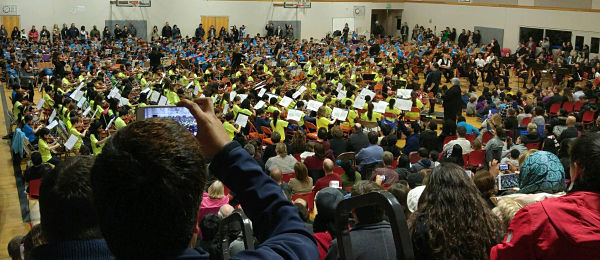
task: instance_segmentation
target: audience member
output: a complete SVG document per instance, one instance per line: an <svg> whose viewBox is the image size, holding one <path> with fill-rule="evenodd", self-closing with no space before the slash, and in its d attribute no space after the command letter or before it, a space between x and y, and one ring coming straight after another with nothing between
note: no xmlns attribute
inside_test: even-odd
<svg viewBox="0 0 600 260"><path fill-rule="evenodd" d="M463 154L468 154L472 151L471 147L471 143L469 140L465 139L466 131L465 127L461 126L457 126L457 132L458 136L457 139L451 141L444 145L443 149L443 153L446 153L456 145L461 145Z"/></svg>
<svg viewBox="0 0 600 260"><path fill-rule="evenodd" d="M294 171L296 175L296 178L291 178L288 184L291 190L292 194L303 194L307 193L312 192L313 183L313 179L308 175L308 170L304 164L297 161L294 167Z"/></svg>
<svg viewBox="0 0 600 260"><path fill-rule="evenodd" d="M389 186L397 182L398 180L398 175L394 169L392 168L392 164L394 159L392 153L388 152L384 152L382 156L383 166L375 169L368 180L375 181L376 177L379 176L382 178L382 185Z"/></svg>
<svg viewBox="0 0 600 260"><path fill-rule="evenodd" d="M394 240L390 224L385 218L383 209L376 206L368 206L354 209L353 214L356 222L356 226L350 230L350 238L352 242L352 248L353 254L356 259L396 259L396 250L389 250L395 247ZM371 181L359 181L353 187L351 193L352 197L383 190L380 186ZM336 238L331 243L326 259L337 259L339 250ZM379 241L373 244L372 241Z"/></svg>
<svg viewBox="0 0 600 260"><path fill-rule="evenodd" d="M283 174L280 169L276 168L272 168L271 172L270 170L270 175L273 180L279 185L283 193L288 200L291 200L292 195L292 191L288 183L283 182L282 180Z"/></svg>
<svg viewBox="0 0 600 260"><path fill-rule="evenodd" d="M103 237L99 227L93 200L92 191L90 184L90 171L94 162L94 156L79 156L68 159L51 173L45 176L40 188L40 195L39 199L42 231L47 244L33 248L27 259L73 259L80 258L111 259L112 255Z"/></svg>
<svg viewBox="0 0 600 260"><path fill-rule="evenodd" d="M599 237L593 234L600 233L598 221L600 217L598 208L600 196L598 169L600 160L600 134L590 134L578 138L571 148L570 154L571 160L570 171L571 179L573 183L572 188L567 195L561 197L548 199L528 206L519 210L512 220L503 243L495 246L490 253L490 259L520 258L525 256L529 258L587 258L598 254Z"/></svg>
<svg viewBox="0 0 600 260"><path fill-rule="evenodd" d="M488 257L490 248L499 242L499 237L502 233L502 228L500 222L483 199L476 187L462 168L453 164L444 164L434 169L420 199L421 203L418 209L411 217L409 221L409 227L413 243L415 258L420 259L449 258L484 259ZM448 221L452 219L469 219L469 221Z"/></svg>
<svg viewBox="0 0 600 260"><path fill-rule="evenodd" d="M358 170L364 175L363 168L368 166L370 167L380 162L383 154L383 148L377 145L378 137L378 132L369 132L368 136L369 146L365 147L358 152L355 157L359 164Z"/></svg>
<svg viewBox="0 0 600 260"><path fill-rule="evenodd" d="M283 172L288 173L293 172L294 164L298 161L292 156L287 153L287 146L283 143L276 143L276 153L277 155L268 159L265 164L265 169L270 172L272 169L277 168Z"/></svg>
<svg viewBox="0 0 600 260"><path fill-rule="evenodd" d="M348 146L346 150L349 151L357 153L364 148L365 148L370 145L370 141L366 134L363 132L363 128L361 124L360 123L356 123L353 128L353 134L349 137L348 142Z"/></svg>
<svg viewBox="0 0 600 260"><path fill-rule="evenodd" d="M330 159L325 159L323 163L323 169L325 176L317 180L312 190L313 193L315 193L326 187L332 187L341 188L341 184L342 184L340 176L337 173L333 172L334 164Z"/></svg>
<svg viewBox="0 0 600 260"><path fill-rule="evenodd" d="M212 158L209 170L241 198L241 204L247 216L253 221L254 233L262 243L257 250L240 252L237 257L243 258L250 255L261 258L280 257L315 259L318 253L312 237L305 227L292 204L286 200L275 182L266 176L252 158L235 142L231 142L215 114L211 102L207 98L195 100L199 103L184 100L180 103L188 108L198 123L197 141L184 127L172 120L155 118L144 121L137 121L120 130L108 140L101 154L97 158L92 171L92 186L101 229L113 254L117 257L128 258L150 257L154 258L197 257L209 257L202 248L188 249L196 217L196 211L201 199L201 191L206 179L206 167L203 157ZM261 187L260 198L256 187Z"/></svg>

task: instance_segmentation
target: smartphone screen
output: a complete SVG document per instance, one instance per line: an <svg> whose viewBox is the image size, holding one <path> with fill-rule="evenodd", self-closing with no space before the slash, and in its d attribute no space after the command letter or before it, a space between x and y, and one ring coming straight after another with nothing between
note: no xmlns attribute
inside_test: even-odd
<svg viewBox="0 0 600 260"><path fill-rule="evenodd" d="M498 189L500 190L504 190L517 187L519 186L519 174L513 173L515 174L507 174L499 175L498 178Z"/></svg>
<svg viewBox="0 0 600 260"><path fill-rule="evenodd" d="M499 167L500 170L503 171L509 170L509 168L508 164L500 164Z"/></svg>
<svg viewBox="0 0 600 260"><path fill-rule="evenodd" d="M176 121L190 131L193 135L197 135L197 123L195 119L192 115L187 108L183 107L169 106L147 106L138 109L136 116L137 120L144 120L155 117L162 118L170 118Z"/></svg>

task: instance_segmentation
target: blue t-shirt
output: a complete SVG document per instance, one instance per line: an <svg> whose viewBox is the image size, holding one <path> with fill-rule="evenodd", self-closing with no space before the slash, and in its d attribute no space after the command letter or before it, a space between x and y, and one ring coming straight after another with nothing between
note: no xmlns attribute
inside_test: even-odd
<svg viewBox="0 0 600 260"><path fill-rule="evenodd" d="M30 126L28 125L24 125L23 130L23 132L30 143L32 143L34 142L36 137L34 133L34 129Z"/></svg>

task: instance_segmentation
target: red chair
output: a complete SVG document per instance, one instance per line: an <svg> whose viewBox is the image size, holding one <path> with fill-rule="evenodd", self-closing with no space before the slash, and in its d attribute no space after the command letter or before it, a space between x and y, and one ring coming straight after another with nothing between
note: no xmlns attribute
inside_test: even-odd
<svg viewBox="0 0 600 260"><path fill-rule="evenodd" d="M571 102L568 101L563 103L562 108L566 110L569 113L573 112L574 108L574 104L575 103Z"/></svg>
<svg viewBox="0 0 600 260"><path fill-rule="evenodd" d="M585 112L584 113L582 117L582 123L585 125L590 124L594 122L594 112L589 110Z"/></svg>
<svg viewBox="0 0 600 260"><path fill-rule="evenodd" d="M297 154L293 154L293 157L299 162L301 162L301 158L300 155L302 154L299 153Z"/></svg>
<svg viewBox="0 0 600 260"><path fill-rule="evenodd" d="M445 145L449 142L457 139L457 136L448 136L444 138L443 146L444 145Z"/></svg>
<svg viewBox="0 0 600 260"><path fill-rule="evenodd" d="M313 192L309 192L311 193L298 194L294 194L292 197L292 202L299 198L300 198L304 199L307 203L307 205L310 213L311 212L312 212L314 205L314 196L315 196Z"/></svg>
<svg viewBox="0 0 600 260"><path fill-rule="evenodd" d="M306 126L307 130L306 136L311 139L316 140L318 139L317 130L318 130L315 124L311 123L312 122L307 122L305 121L304 125Z"/></svg>
<svg viewBox="0 0 600 260"><path fill-rule="evenodd" d="M414 151L409 153L409 159L411 164L413 164L417 163L420 159L419 154L418 156L418 152Z"/></svg>
<svg viewBox="0 0 600 260"><path fill-rule="evenodd" d="M466 168L467 168L468 164L469 156L469 154L464 154L462 155L464 164L463 167Z"/></svg>
<svg viewBox="0 0 600 260"><path fill-rule="evenodd" d="M560 111L561 105L560 103L556 103L552 104L549 111L549 115L552 116L557 116L559 111Z"/></svg>
<svg viewBox="0 0 600 260"><path fill-rule="evenodd" d="M475 133L470 133L472 134L467 134L465 135L465 139L471 142L472 142L477 138L477 134Z"/></svg>
<svg viewBox="0 0 600 260"><path fill-rule="evenodd" d="M264 136L260 134L255 127L250 121L248 121L249 127L250 125L250 130L248 136L246 137L250 140L256 140L264 138L262 137Z"/></svg>
<svg viewBox="0 0 600 260"><path fill-rule="evenodd" d="M490 140L494 137L494 135L487 131L486 130L483 134L482 139L482 144L484 145Z"/></svg>
<svg viewBox="0 0 600 260"><path fill-rule="evenodd" d="M573 109L573 111L577 112L581 111L581 108L583 104L581 101L576 101L578 102L575 102Z"/></svg>
<svg viewBox="0 0 600 260"><path fill-rule="evenodd" d="M537 143L529 143L525 145L527 148L528 149L536 149L536 150L540 148L540 142L535 142Z"/></svg>
<svg viewBox="0 0 600 260"><path fill-rule="evenodd" d="M225 196L229 195L230 191L230 190L227 186L223 185L224 189L224 194Z"/></svg>
<svg viewBox="0 0 600 260"><path fill-rule="evenodd" d="M526 117L522 119L522 123L520 124L523 126L527 126L530 122L531 124L532 118L533 117Z"/></svg>
<svg viewBox="0 0 600 260"><path fill-rule="evenodd" d="M39 192L41 184L42 179L34 179L29 181L29 193L30 199L32 199L37 200L39 197Z"/></svg>
<svg viewBox="0 0 600 260"><path fill-rule="evenodd" d="M296 177L296 173L295 172L291 172L289 173L283 173L282 176L282 181L286 183L288 183L290 180L291 179Z"/></svg>
<svg viewBox="0 0 600 260"><path fill-rule="evenodd" d="M474 168L476 169L484 165L485 161L485 158L486 150L475 150L477 151L472 151L468 156L468 167L470 168Z"/></svg>

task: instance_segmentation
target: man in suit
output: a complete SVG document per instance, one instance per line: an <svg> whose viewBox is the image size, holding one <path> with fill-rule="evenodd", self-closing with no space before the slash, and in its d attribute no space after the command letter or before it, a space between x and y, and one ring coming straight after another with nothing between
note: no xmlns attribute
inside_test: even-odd
<svg viewBox="0 0 600 260"><path fill-rule="evenodd" d="M423 89L427 92L432 92L434 96L434 99L430 100L430 108L429 112L431 115L434 111L435 100L435 96L437 93L439 89L439 85L441 81L441 77L442 77L441 73L439 70L439 65L436 63L434 63L432 69L433 70L428 73L427 72L426 78Z"/></svg>
<svg viewBox="0 0 600 260"><path fill-rule="evenodd" d="M458 115L460 115L462 111L461 98L460 80L458 78L454 78L450 81L452 82L452 87L446 91L443 97L443 101L444 117L445 120L449 120L456 121Z"/></svg>
<svg viewBox="0 0 600 260"><path fill-rule="evenodd" d="M274 32L274 36L276 36L282 38L284 33L282 29L281 30L281 26L278 25L275 31Z"/></svg>
<svg viewBox="0 0 600 260"><path fill-rule="evenodd" d="M267 37L269 37L274 35L274 26L271 22L271 24L269 24L265 26L265 30L267 31Z"/></svg>
<svg viewBox="0 0 600 260"><path fill-rule="evenodd" d="M348 147L346 151L358 153L360 150L368 146L369 146L369 141L367 136L363 131L362 125L360 123L356 123L354 126L354 134L351 135L348 140Z"/></svg>

